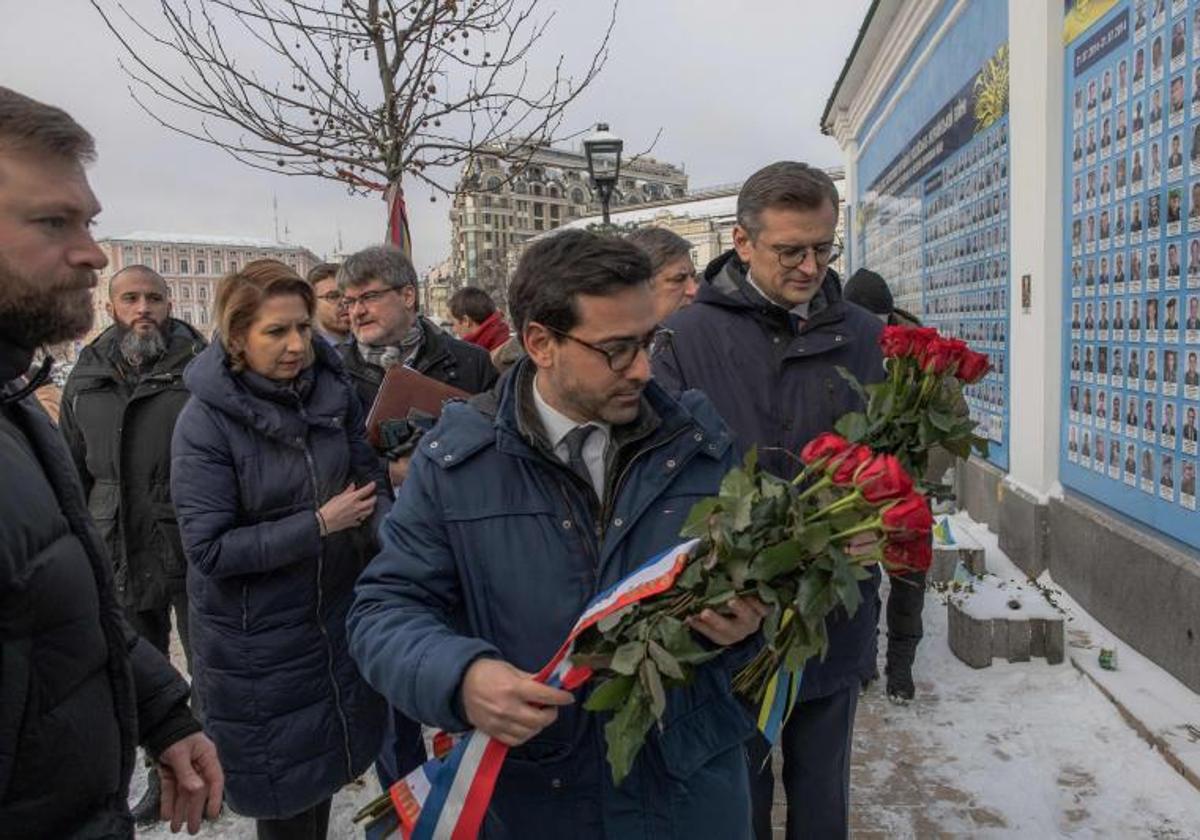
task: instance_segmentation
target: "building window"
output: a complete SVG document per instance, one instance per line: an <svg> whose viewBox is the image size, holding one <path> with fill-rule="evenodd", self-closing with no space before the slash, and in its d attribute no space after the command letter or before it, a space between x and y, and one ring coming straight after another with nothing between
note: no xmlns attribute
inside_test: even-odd
<svg viewBox="0 0 1200 840"><path fill-rule="evenodd" d="M191 289L190 285L181 285L181 299L185 301L191 301Z"/></svg>
<svg viewBox="0 0 1200 840"><path fill-rule="evenodd" d="M206 284L203 284L198 287L197 294L199 301L206 302L208 298L208 288Z"/></svg>
<svg viewBox="0 0 1200 840"><path fill-rule="evenodd" d="M196 265L196 274L203 275L207 273L206 268L206 261L203 259L198 259Z"/></svg>
<svg viewBox="0 0 1200 840"><path fill-rule="evenodd" d="M160 269L163 274L171 273L171 263L170 258L165 256L161 258Z"/></svg>
<svg viewBox="0 0 1200 840"><path fill-rule="evenodd" d="M218 274L222 273L222 262L220 258L217 258L212 261L212 269L213 273Z"/></svg>
<svg viewBox="0 0 1200 840"><path fill-rule="evenodd" d="M238 262L235 258L230 261L230 272L238 272Z"/></svg>
<svg viewBox="0 0 1200 840"><path fill-rule="evenodd" d="M179 264L179 268L180 274L189 274L189 260L186 258L180 258Z"/></svg>
<svg viewBox="0 0 1200 840"><path fill-rule="evenodd" d="M200 312L199 322L203 325L208 325L208 310L204 307Z"/></svg>

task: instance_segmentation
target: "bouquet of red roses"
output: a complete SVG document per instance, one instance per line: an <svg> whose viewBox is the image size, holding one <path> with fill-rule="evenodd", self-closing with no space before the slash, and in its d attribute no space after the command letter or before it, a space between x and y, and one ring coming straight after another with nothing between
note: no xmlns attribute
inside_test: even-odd
<svg viewBox="0 0 1200 840"><path fill-rule="evenodd" d="M988 356L971 350L966 343L958 339L941 336L936 329L924 327L889 326L884 328L880 341L883 351L887 376L882 382L864 387L846 370L839 371L862 396L866 411L846 414L837 423L836 430L847 439L896 456L921 489L936 497L945 497L949 488L924 480L931 449L939 445L958 457L967 458L973 450L986 457L987 440L975 434L976 423L968 416L960 388L981 381L991 369Z"/></svg>
<svg viewBox="0 0 1200 840"><path fill-rule="evenodd" d="M792 483L759 470L754 452L724 479L719 494L695 505L682 535L700 539L687 565L669 590L633 604L586 632L577 643L571 660L596 672L600 682L585 704L589 710L615 712L605 728L609 760L616 782L625 777L652 724L666 711L666 689L690 683L693 669L723 651L702 646L689 630L686 620L706 609L718 610L733 597L754 596L773 608L764 621L765 647L736 678L734 689L755 703L761 701L767 684L781 667L794 672L827 648L826 616L840 606L852 615L862 602L858 582L870 575L867 567L881 562L896 570L929 567L932 519L927 502L897 459L831 433L816 438L799 454L806 467Z"/></svg>

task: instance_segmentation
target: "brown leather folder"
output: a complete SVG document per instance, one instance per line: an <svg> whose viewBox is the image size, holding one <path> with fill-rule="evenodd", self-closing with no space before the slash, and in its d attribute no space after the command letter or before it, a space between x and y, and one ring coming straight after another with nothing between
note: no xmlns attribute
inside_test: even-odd
<svg viewBox="0 0 1200 840"><path fill-rule="evenodd" d="M367 418L367 432L370 443L378 448L381 440L380 424L390 420L405 420L414 411L435 417L440 416L444 403L450 400L467 398L469 394L462 390L435 380L405 366L398 365L388 368Z"/></svg>

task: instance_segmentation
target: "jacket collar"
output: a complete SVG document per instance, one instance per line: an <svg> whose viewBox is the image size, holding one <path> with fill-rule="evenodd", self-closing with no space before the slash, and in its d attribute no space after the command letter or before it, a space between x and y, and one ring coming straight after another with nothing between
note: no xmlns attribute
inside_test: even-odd
<svg viewBox="0 0 1200 840"><path fill-rule="evenodd" d="M411 367L418 372L424 373L451 356L445 345L445 333L424 316L418 316L418 323L422 332L422 338L417 354L411 361ZM368 381L376 385L382 382L385 372L381 367L367 361L360 352L356 342L352 341L345 345L346 367L351 376Z"/></svg>
<svg viewBox="0 0 1200 840"><path fill-rule="evenodd" d="M748 268L732 249L713 260L707 267L696 298L696 302L749 312L775 326L790 325L787 310L772 303L750 285L747 279ZM840 276L831 268L826 273L822 286L810 304L808 320L800 332L803 333L823 325L843 320L845 316L845 303L842 296Z"/></svg>
<svg viewBox="0 0 1200 840"><path fill-rule="evenodd" d="M481 338L489 335L493 331L499 331L502 327L502 317L500 311L496 310L477 326L461 337L461 340L470 343L477 343Z"/></svg>
<svg viewBox="0 0 1200 840"><path fill-rule="evenodd" d="M0 337L0 386L7 384L16 379L25 375L31 367L34 354L33 350L21 347Z"/></svg>
<svg viewBox="0 0 1200 840"><path fill-rule="evenodd" d="M194 398L269 437L294 445L301 443L306 425L340 429L344 423L351 394L344 380L344 369L337 352L324 341L318 339L312 342L314 354L312 383L303 401L303 412L299 411L300 395L293 406L281 395L267 395L230 369L228 356L221 341L215 341L192 361L184 371L184 383Z"/></svg>
<svg viewBox="0 0 1200 840"><path fill-rule="evenodd" d="M33 361L34 351L19 346L0 337L0 405L5 405L19 401L45 383L49 376L53 361L48 355L39 369L26 379Z"/></svg>
<svg viewBox="0 0 1200 840"><path fill-rule="evenodd" d="M446 468L460 463L490 445L496 445L500 451L521 457L555 459L538 421L530 390L535 366L524 356L492 390L471 397L467 402L472 420L462 414L462 407L452 404L447 406L443 416L453 415L458 422L439 424L437 434L427 435L421 446L427 449L432 437L440 448L429 455ZM643 392L642 409L636 422L612 429L614 444L620 447L632 445L649 446L690 426L698 426L711 436L721 435L721 429L709 429L655 382L651 381Z"/></svg>
<svg viewBox="0 0 1200 840"><path fill-rule="evenodd" d="M93 379L118 379L119 375L116 361L120 353L121 329L115 324L106 329L82 350L77 363L72 372L72 377L77 383ZM165 325L166 351L145 374L149 376L166 373L179 374L191 359L204 349L206 342L199 332L185 322L170 317Z"/></svg>

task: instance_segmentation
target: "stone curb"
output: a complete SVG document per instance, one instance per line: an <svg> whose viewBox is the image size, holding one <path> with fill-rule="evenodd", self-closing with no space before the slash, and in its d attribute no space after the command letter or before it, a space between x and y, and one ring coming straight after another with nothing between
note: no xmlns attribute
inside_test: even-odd
<svg viewBox="0 0 1200 840"><path fill-rule="evenodd" d="M1087 678L1114 706L1125 721L1140 737L1157 750L1169 766L1178 772L1195 788L1200 792L1200 774L1180 758L1174 751L1169 743L1157 735L1143 722L1137 717L1108 689L1072 656L1070 660L1073 667Z"/></svg>

